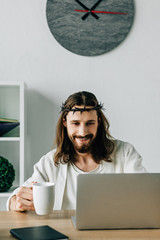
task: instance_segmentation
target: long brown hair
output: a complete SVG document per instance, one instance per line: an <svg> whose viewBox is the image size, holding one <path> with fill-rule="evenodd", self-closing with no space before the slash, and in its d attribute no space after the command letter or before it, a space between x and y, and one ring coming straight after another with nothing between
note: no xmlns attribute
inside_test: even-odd
<svg viewBox="0 0 160 240"><path fill-rule="evenodd" d="M111 155L114 149L114 143L111 136L109 132L109 123L107 119L100 108L97 111L98 118L100 119L100 123L98 127L97 134L95 141L93 143L92 151L92 155L96 163L100 163L101 160L111 162ZM72 157L74 153L75 153L74 148L69 138L68 137L67 131L63 124L63 119L66 119L66 116L68 112L64 111L62 111L62 112L59 119L57 124L56 135L56 140L57 148L55 153L54 158L55 165L59 165L57 164L61 163L65 164L66 163L72 162ZM83 107L90 106L96 107L100 105L99 104L94 94L90 93L91 92L81 91L83 92L78 92L71 95L68 98L63 105L63 108L68 109L72 109L75 105L80 106L85 106Z"/></svg>

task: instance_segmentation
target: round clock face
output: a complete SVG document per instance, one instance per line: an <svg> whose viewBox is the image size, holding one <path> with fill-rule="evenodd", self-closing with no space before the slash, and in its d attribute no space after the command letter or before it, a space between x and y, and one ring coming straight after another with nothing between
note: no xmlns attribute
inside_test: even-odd
<svg viewBox="0 0 160 240"><path fill-rule="evenodd" d="M133 0L48 0L47 2L46 11L47 21L51 32L55 38L63 47L72 52L80 55L87 56L94 56L98 55L103 54L113 49L122 42L129 32L132 25L134 14L134 5Z"/></svg>

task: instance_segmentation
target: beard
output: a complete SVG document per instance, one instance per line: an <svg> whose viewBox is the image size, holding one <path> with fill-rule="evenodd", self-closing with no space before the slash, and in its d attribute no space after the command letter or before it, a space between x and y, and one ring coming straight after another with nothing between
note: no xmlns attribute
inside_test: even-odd
<svg viewBox="0 0 160 240"><path fill-rule="evenodd" d="M81 136L72 135L74 136L69 137L70 141L71 141L73 146L76 152L77 151L79 153L88 153L92 152L92 146L95 139L96 138L92 135L94 134L89 134L83 137ZM84 139L86 140L87 138L88 142L87 143L83 143L79 144L76 142L76 139Z"/></svg>

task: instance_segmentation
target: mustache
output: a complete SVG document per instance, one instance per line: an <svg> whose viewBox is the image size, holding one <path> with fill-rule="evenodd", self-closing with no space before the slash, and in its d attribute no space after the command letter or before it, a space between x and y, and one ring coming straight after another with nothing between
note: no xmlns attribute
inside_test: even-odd
<svg viewBox="0 0 160 240"><path fill-rule="evenodd" d="M84 136L78 135L74 135L73 138L76 139L74 138L87 139L91 139L93 136L93 134L88 134Z"/></svg>

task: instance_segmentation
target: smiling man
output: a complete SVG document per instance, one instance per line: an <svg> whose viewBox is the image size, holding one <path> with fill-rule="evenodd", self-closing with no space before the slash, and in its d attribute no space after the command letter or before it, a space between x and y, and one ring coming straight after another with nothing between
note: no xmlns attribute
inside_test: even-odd
<svg viewBox="0 0 160 240"><path fill-rule="evenodd" d="M8 210L19 211L34 210L32 187L32 182L42 182L49 181L55 183L55 200L54 209L76 209L76 183L78 174L101 173L138 173L146 171L142 164L142 158L137 152L131 144L114 139L109 132L109 123L103 112L103 105L98 102L94 94L84 91L72 94L61 107L61 114L57 126L56 138L57 148L44 155L34 167L34 171L32 177L27 180L22 187L16 189L7 201L7 206Z"/></svg>

